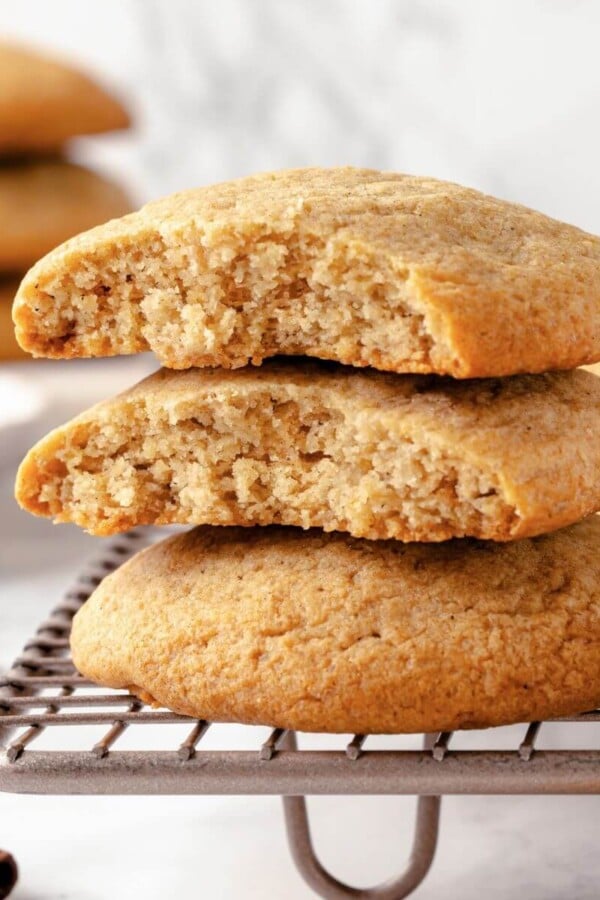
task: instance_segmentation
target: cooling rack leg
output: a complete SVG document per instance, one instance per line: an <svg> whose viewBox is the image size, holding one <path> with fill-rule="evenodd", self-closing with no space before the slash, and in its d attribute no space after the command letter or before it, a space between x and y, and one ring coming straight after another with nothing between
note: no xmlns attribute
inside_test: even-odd
<svg viewBox="0 0 600 900"><path fill-rule="evenodd" d="M18 879L18 869L15 861L12 855L6 851L0 849L0 900L3 900L9 896L15 886Z"/></svg>
<svg viewBox="0 0 600 900"><path fill-rule="evenodd" d="M410 894L422 881L430 868L436 850L441 798L436 796L418 798L416 824L412 849L407 867L400 876L375 887L362 889L349 886L338 880L323 867L315 853L312 841L305 798L301 796L282 797L289 845L296 866L307 884L319 895L327 900L346 900L350 897L366 900L400 900ZM290 734L287 738L289 748L295 747L295 736Z"/></svg>

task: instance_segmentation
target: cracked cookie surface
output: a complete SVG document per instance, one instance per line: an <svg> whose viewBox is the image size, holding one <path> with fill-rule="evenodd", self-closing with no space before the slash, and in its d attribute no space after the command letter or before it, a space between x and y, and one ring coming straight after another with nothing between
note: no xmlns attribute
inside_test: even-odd
<svg viewBox="0 0 600 900"><path fill-rule="evenodd" d="M365 733L439 731L497 725L583 712L600 704L600 518L594 517L549 535L507 544L461 540L432 545L361 541L342 535L286 528L248 529L203 527L172 537L142 552L104 580L74 618L71 642L75 663L86 678L116 688L129 688L147 701L160 703L181 713L214 721L248 722L300 730Z"/></svg>

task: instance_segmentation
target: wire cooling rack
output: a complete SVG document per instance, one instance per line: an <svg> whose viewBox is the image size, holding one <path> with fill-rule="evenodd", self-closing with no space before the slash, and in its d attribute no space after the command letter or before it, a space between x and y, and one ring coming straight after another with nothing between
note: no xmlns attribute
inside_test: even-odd
<svg viewBox="0 0 600 900"><path fill-rule="evenodd" d="M437 840L440 800L442 794L570 794L600 793L600 749L594 746L581 750L536 749L542 722L524 724L519 740L509 749L455 749L450 732L424 736L423 749L369 749L368 735L353 735L349 741L340 737L336 749L299 749L295 734L277 728L251 750L202 748L208 729L220 729L227 748L227 727L149 707L127 692L101 689L77 674L69 655L69 634L73 616L104 576L157 537L157 531L149 528L120 536L97 561L87 566L28 643L0 684L0 791L53 794L282 794L291 852L302 875L319 895L330 898L362 897L389 900L406 896L420 883L431 865ZM399 878L375 888L360 890L342 884L322 868L312 846L304 796L310 794L419 794L414 841L408 866ZM184 737L167 750L118 749L124 733L148 725L178 725L185 729ZM8 895L17 875L13 859L0 851L0 898ZM60 749L40 749L35 745L51 729L60 729ZM102 735L87 746L74 739L84 726L101 727ZM600 710L560 720L583 724L600 722Z"/></svg>

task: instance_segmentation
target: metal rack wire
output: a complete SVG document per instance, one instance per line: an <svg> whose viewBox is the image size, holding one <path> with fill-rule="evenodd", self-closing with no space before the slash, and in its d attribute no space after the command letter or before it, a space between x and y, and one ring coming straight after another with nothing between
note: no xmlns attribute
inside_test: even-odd
<svg viewBox="0 0 600 900"><path fill-rule="evenodd" d="M524 725L521 740L512 750L454 749L451 732L425 736L423 750L370 750L368 735L357 735L334 750L298 749L295 734L277 728L253 750L203 749L202 742L209 728L228 729L147 706L127 692L101 689L78 675L69 657L69 635L72 617L103 577L157 536L153 529L133 531L118 538L99 560L86 567L70 590L40 626L0 684L0 791L56 794L282 794L291 853L303 877L319 895L330 898L364 897L390 900L407 896L424 878L433 860L438 831L441 794L554 794L600 793L600 749L542 750L535 748L542 723ZM310 794L410 794L419 796L414 841L408 866L399 878L373 889L360 890L340 883L321 866L312 845L304 796ZM117 747L126 730L149 724L189 726L186 737L170 750L124 750ZM17 876L13 859L0 853L0 897L7 896ZM104 733L86 749L77 749L70 736L86 725L103 726ZM48 729L62 728L61 750L36 749L35 744ZM562 720L581 723L600 722L600 710Z"/></svg>

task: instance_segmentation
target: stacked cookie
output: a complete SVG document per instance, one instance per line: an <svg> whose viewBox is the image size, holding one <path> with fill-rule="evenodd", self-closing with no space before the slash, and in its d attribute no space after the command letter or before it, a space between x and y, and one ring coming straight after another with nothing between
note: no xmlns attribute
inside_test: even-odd
<svg viewBox="0 0 600 900"><path fill-rule="evenodd" d="M73 137L124 128L129 124L128 115L120 103L82 73L64 64L18 46L0 42L0 358L12 358L21 354L14 340L10 317L10 308L21 274L41 256L69 237L87 228L129 211L128 199L120 187L96 173L68 161L63 155L64 144Z"/></svg>
<svg viewBox="0 0 600 900"><path fill-rule="evenodd" d="M74 620L72 647L77 666L88 677L200 718L261 723L294 729L351 732L429 731L498 724L579 712L600 702L600 520L591 514L600 508L600 380L573 367L600 360L600 239L521 207L437 180L351 169L272 173L171 197L73 239L36 264L20 286L14 309L18 340L33 355L65 358L154 351L166 368L119 396L100 404L44 438L21 463L16 496L25 509L105 535L149 523L196 525L141 553L102 583Z"/></svg>

